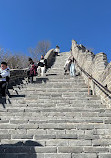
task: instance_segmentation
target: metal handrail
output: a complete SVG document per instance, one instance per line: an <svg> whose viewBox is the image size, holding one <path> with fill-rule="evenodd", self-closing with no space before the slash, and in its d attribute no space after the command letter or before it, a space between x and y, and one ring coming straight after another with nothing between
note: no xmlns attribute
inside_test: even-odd
<svg viewBox="0 0 111 158"><path fill-rule="evenodd" d="M94 78L91 76L93 75L91 75L84 70L80 67L76 60L75 61L80 70L88 77L90 78L88 79L92 79L92 81L96 84L101 88L101 87L106 91L111 94L111 92L108 88L104 86L98 81Z"/></svg>

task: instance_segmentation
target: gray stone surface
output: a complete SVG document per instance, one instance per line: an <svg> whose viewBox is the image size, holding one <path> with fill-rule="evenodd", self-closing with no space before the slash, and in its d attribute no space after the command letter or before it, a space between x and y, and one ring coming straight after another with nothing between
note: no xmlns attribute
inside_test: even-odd
<svg viewBox="0 0 111 158"><path fill-rule="evenodd" d="M88 153L76 154L73 153L72 156L72 158L98 158L97 155L98 154L92 153Z"/></svg>
<svg viewBox="0 0 111 158"><path fill-rule="evenodd" d="M72 78L68 75L65 76L63 67L66 59L70 56L68 52L64 52L59 56L57 56L54 64L50 70L49 68L46 74L43 78L39 77L34 77L34 84L27 84L25 78L21 84L13 86L13 90L9 89L10 93L12 96L11 98L7 97L5 108L0 102L0 158L66 158L105 158L105 156L109 158L111 152L110 148L111 140L111 110L101 103L100 97L96 96L88 95L87 91L87 87L82 77L78 76Z"/></svg>

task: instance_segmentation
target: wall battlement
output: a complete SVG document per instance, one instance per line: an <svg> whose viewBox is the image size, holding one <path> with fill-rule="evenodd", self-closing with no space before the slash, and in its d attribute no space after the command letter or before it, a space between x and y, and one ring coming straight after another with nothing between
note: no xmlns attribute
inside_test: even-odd
<svg viewBox="0 0 111 158"><path fill-rule="evenodd" d="M79 65L81 67L94 78L98 81L104 86L106 86L111 92L111 61L109 64L107 61L107 57L105 53L101 52L95 55L93 52L91 52L88 50L82 45L78 45L76 41L74 40L72 40L72 53L74 57ZM94 85L90 79L89 85L90 84L91 89L93 89L94 93L95 93L100 96L101 96L102 102L107 104L107 105L111 106L111 95L110 93L106 94L107 93L102 91L104 90L97 87L99 86ZM84 78L87 85L88 83L88 79L84 73L82 71L82 75Z"/></svg>

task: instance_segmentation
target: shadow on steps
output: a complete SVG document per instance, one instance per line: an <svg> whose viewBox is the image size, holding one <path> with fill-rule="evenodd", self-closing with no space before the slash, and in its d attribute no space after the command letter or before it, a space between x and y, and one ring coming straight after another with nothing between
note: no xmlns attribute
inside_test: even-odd
<svg viewBox="0 0 111 158"><path fill-rule="evenodd" d="M36 78L36 81L33 81L33 83L36 83L34 84L39 83L41 84L42 83L46 83L49 79L45 77L39 77L41 78Z"/></svg>
<svg viewBox="0 0 111 158"><path fill-rule="evenodd" d="M22 142L20 141L14 144L4 144L0 145L0 158L37 158L37 154L35 150L35 147L41 147L43 146L39 143L34 141L29 140L25 142Z"/></svg>

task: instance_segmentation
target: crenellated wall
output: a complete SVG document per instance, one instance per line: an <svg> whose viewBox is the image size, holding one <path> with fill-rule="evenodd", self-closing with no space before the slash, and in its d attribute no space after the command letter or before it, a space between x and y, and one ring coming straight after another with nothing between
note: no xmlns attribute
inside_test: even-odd
<svg viewBox="0 0 111 158"><path fill-rule="evenodd" d="M96 55L88 50L82 45L78 45L76 41L72 40L72 53L74 57L79 65L81 67L94 78L98 81L104 86L106 86L111 92L111 61L108 65L107 58L107 57L105 53L101 52L97 54ZM111 94L109 93L106 94L106 91L105 91L97 86L98 85L93 84L93 83L90 79L89 82L91 89L93 89L94 93L95 93L101 97L102 101L103 102L110 106L111 106ZM87 85L88 85L88 78L82 71L82 76L83 76Z"/></svg>

